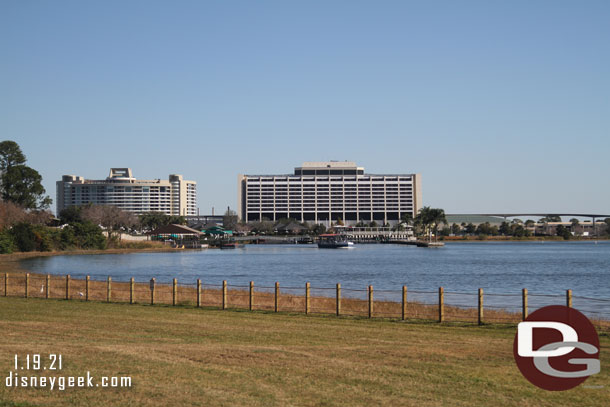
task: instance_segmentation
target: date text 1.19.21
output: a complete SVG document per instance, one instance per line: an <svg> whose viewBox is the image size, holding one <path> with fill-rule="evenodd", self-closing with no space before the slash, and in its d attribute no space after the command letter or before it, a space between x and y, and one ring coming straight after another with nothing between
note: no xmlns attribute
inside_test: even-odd
<svg viewBox="0 0 610 407"><path fill-rule="evenodd" d="M15 370L62 370L62 355L58 354L49 354L48 357L37 354L28 354L23 357L21 357L15 353L14 360L14 366Z"/></svg>

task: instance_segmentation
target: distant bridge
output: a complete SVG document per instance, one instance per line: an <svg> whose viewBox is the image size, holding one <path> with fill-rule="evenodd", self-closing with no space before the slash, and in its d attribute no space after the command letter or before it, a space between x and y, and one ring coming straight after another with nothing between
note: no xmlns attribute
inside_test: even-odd
<svg viewBox="0 0 610 407"><path fill-rule="evenodd" d="M581 213L503 213L469 214L452 214L446 214L449 216L480 216L501 217L505 219L515 217L522 216L545 217L552 216L579 217L583 217L592 218L594 223L596 218L610 218L610 215L599 214Z"/></svg>

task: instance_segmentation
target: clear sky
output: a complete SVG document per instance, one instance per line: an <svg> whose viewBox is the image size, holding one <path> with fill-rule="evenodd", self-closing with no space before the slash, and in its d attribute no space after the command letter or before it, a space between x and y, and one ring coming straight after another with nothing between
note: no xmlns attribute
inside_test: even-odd
<svg viewBox="0 0 610 407"><path fill-rule="evenodd" d="M0 139L18 141L28 158L28 164L42 173L46 190L55 199L55 181L67 173L95 179L106 178L110 167L131 167L137 179L165 178L172 172L198 182L198 197L202 215L237 205L237 173L289 173L304 161L353 160L372 173L422 173L423 204L444 208L447 213L543 211L610 212L610 1L405 1L168 1L64 1L0 0Z"/></svg>

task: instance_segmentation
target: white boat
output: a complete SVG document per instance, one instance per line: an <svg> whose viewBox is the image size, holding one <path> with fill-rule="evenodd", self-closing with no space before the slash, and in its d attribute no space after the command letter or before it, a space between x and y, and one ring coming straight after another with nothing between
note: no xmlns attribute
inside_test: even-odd
<svg viewBox="0 0 610 407"><path fill-rule="evenodd" d="M354 248L354 243L348 240L346 236L338 234L324 234L319 236L318 248L328 248L332 249L341 248Z"/></svg>
<svg viewBox="0 0 610 407"><path fill-rule="evenodd" d="M436 248L443 247L444 245L444 243L443 242L433 241L417 241L416 244L417 247Z"/></svg>

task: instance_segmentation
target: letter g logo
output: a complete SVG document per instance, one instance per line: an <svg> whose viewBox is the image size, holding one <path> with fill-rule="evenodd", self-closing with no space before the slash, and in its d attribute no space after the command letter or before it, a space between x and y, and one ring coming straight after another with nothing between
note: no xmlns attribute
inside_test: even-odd
<svg viewBox="0 0 610 407"><path fill-rule="evenodd" d="M514 355L518 366L523 375L533 384L546 390L566 390L581 384L587 377L600 372L599 351L599 339L594 327L584 315L575 309L562 306L548 306L540 309L531 314L525 321L519 324L514 343Z"/></svg>

